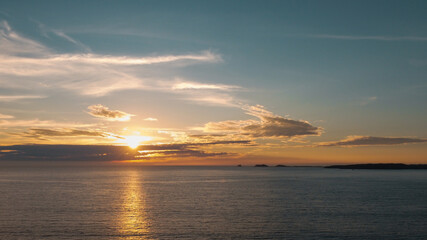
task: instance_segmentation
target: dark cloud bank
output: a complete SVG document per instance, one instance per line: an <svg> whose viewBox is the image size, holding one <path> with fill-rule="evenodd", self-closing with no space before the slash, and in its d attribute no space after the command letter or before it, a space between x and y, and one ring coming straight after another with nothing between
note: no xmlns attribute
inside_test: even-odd
<svg viewBox="0 0 427 240"><path fill-rule="evenodd" d="M0 160L7 161L83 161L117 161L130 160L160 158L158 159L167 158L196 157L210 157L215 156L230 155L230 153L222 152L207 152L201 149L203 146L236 144L243 145L251 144L251 141L215 141L217 142L199 143L165 144L153 145L141 145L136 149L132 149L126 146L98 145L22 145L0 146Z"/></svg>

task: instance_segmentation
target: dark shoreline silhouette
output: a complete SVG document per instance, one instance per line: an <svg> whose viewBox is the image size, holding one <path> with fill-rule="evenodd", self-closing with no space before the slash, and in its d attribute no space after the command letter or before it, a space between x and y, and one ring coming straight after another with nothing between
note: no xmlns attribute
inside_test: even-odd
<svg viewBox="0 0 427 240"><path fill-rule="evenodd" d="M268 165L264 164L257 164L253 167L268 167Z"/></svg>
<svg viewBox="0 0 427 240"><path fill-rule="evenodd" d="M427 169L427 164L412 164L392 163L380 163L378 164L362 164L342 165L334 165L324 167L327 168L348 169L389 169L393 170L406 169Z"/></svg>
<svg viewBox="0 0 427 240"><path fill-rule="evenodd" d="M288 166L280 164L279 164L274 167L288 167Z"/></svg>
<svg viewBox="0 0 427 240"><path fill-rule="evenodd" d="M254 165L254 167L270 167L268 165L264 164L258 164ZM274 166L276 167L288 167L288 166L280 164L278 165Z"/></svg>

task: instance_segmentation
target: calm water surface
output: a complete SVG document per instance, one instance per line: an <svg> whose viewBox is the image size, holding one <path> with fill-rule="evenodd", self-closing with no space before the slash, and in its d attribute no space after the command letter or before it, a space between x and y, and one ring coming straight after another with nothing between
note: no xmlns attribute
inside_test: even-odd
<svg viewBox="0 0 427 240"><path fill-rule="evenodd" d="M314 168L192 167L104 167L34 167L30 168L0 167L0 239L427 239L427 170L349 170Z"/></svg>

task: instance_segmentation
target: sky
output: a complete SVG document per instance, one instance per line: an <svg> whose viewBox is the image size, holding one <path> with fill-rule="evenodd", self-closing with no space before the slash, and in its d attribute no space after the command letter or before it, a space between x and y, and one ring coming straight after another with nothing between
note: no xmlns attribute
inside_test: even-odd
<svg viewBox="0 0 427 240"><path fill-rule="evenodd" d="M4 1L0 3L0 161L85 161L171 165L241 165L266 164L313 165L359 163L427 163L427 1L36 1Z"/></svg>

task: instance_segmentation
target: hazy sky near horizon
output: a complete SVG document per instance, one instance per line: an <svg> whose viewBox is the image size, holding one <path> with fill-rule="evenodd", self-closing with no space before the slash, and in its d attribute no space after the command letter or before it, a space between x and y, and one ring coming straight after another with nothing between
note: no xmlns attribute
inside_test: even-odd
<svg viewBox="0 0 427 240"><path fill-rule="evenodd" d="M36 1L4 1L0 2L0 160L43 159L135 160L155 164L237 164L268 163L309 164L363 162L392 162L427 163L427 1ZM106 148L97 145L115 145Z"/></svg>

